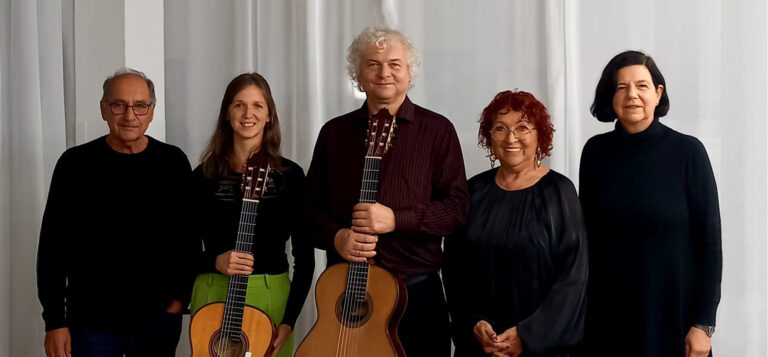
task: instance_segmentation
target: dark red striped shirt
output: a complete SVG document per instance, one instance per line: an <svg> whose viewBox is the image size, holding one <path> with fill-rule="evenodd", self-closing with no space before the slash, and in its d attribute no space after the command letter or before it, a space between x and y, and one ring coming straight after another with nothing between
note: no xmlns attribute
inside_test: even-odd
<svg viewBox="0 0 768 357"><path fill-rule="evenodd" d="M383 156L377 201L395 211L396 231L379 236L375 263L403 277L439 271L441 262L441 239L465 221L469 207L467 185L461 150L456 132L451 122L441 115L415 105L406 97L397 114L397 126L390 150ZM317 246L328 251L328 265L344 260L336 253L333 243L335 234L341 229L350 227L353 207L359 199L365 153L365 135L370 114L366 102L359 109L333 119L324 125L319 134L308 174L310 204L314 216L312 224L317 236Z"/></svg>

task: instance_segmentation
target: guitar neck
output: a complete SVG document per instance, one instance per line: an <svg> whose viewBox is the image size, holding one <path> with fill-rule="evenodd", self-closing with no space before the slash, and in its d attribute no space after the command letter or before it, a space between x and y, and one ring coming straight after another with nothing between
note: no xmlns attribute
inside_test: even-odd
<svg viewBox="0 0 768 357"><path fill-rule="evenodd" d="M222 322L222 333L233 339L239 339L242 323L243 312L245 304L249 276L243 275L230 275L224 314ZM258 200L243 199L237 239L234 251L243 253L252 254L252 249L257 217Z"/></svg>
<svg viewBox="0 0 768 357"><path fill-rule="evenodd" d="M379 174L381 163L381 157L366 156L360 192L359 203L376 203L379 179ZM368 261L363 262L354 262L350 263L347 279L347 292L353 296L356 301L364 301L366 297L369 267Z"/></svg>

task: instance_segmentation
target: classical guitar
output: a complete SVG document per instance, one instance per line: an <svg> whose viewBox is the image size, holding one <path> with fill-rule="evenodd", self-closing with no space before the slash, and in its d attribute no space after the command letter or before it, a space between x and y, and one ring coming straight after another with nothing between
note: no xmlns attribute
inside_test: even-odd
<svg viewBox="0 0 768 357"><path fill-rule="evenodd" d="M226 301L206 304L193 315L190 325L190 338L193 357L261 357L270 352L276 328L268 315L260 309L245 304L248 281L248 275L232 275L229 279ZM263 155L252 154L247 161L242 184L243 196L239 226L235 249L238 252L251 253L259 201L265 189L270 168L268 161Z"/></svg>
<svg viewBox="0 0 768 357"><path fill-rule="evenodd" d="M405 356L397 334L397 327L404 311L407 299L405 287L402 281L382 267L371 265L372 261L335 264L324 271L317 281L316 290L317 321L299 347L295 356L300 357L386 357ZM382 157L391 145L391 139L394 128L394 117L384 110L369 120L366 142L367 150L360 193L359 203L375 203L378 190L379 169Z"/></svg>

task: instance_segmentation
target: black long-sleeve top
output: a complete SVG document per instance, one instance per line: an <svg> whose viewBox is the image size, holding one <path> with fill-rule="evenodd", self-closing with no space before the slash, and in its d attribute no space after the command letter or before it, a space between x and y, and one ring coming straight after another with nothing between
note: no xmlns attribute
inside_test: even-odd
<svg viewBox="0 0 768 357"><path fill-rule="evenodd" d="M311 285L314 272L314 249L307 235L306 211L303 201L305 190L305 176L300 166L287 159L282 159L282 168L271 172L268 186L258 205L256 228L252 253L254 257L253 274L281 274L289 271L288 258L286 254L286 242L291 238L291 251L294 263L290 291L282 323L293 327L303 306ZM196 199L195 207L198 213L197 226L197 234L202 240L202 249L196 273L216 272L215 261L217 256L235 248L242 204L241 174L214 180L205 177L199 165L193 172L193 189Z"/></svg>
<svg viewBox="0 0 768 357"><path fill-rule="evenodd" d="M587 313L585 343L592 355L614 354L620 350L623 356L683 357L685 336L694 324L715 325L716 312L719 301L722 269L721 234L717 188L711 166L704 147L696 138L676 132L656 120L645 131L633 134L627 133L618 121L614 130L591 138L584 147L580 171L580 192L589 238L590 270L589 305Z"/></svg>
<svg viewBox="0 0 768 357"><path fill-rule="evenodd" d="M495 179L498 169L493 169L477 175L469 181L470 199L470 214L464 227L446 238L443 275L449 306L452 316L452 332L457 356L487 356L473 334L474 325L481 320L489 322L498 335L515 325L525 348L522 356L563 357L572 355L572 347L582 339L588 271L586 234L579 200L573 185L565 176L551 170L532 186L521 190L507 191L497 186Z"/></svg>
<svg viewBox="0 0 768 357"><path fill-rule="evenodd" d="M392 146L382 159L377 202L394 210L396 224L395 231L380 236L376 249L375 263L403 277L439 271L441 263L441 245L443 236L453 232L466 218L468 207L468 195L461 148L453 125L445 117L413 104L407 96L398 111ZM308 175L309 200L312 208L314 228L318 236L316 246L327 251L329 264L342 261L333 246L335 234L341 229L351 227L353 207L359 200L366 149L365 142L369 113L367 101L357 110L333 119L324 125L319 133Z"/></svg>
<svg viewBox="0 0 768 357"><path fill-rule="evenodd" d="M192 284L187 278L190 256L186 196L191 169L185 154L178 148L158 141L150 137L146 148L141 152L133 154L118 153L109 147L105 136L66 150L57 162L53 175L42 223L37 261L37 277L38 295L42 305L46 331L71 326L111 330L129 328L163 313L173 299L188 303Z"/></svg>

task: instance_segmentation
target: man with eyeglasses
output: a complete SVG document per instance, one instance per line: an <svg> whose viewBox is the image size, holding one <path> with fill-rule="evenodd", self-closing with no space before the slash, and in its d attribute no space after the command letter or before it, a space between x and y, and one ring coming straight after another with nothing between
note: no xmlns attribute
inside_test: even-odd
<svg viewBox="0 0 768 357"><path fill-rule="evenodd" d="M187 157L180 149L144 135L153 116L156 101L153 82L142 73L131 69L122 69L105 80L100 105L102 116L109 128L109 134L84 144L70 148L59 159L54 171L41 229L37 265L38 295L42 305L46 332L45 349L48 357L79 356L174 356L181 331L182 313L189 300L191 282L183 267L189 264L182 260L191 256L187 241L184 192L191 169Z"/></svg>

